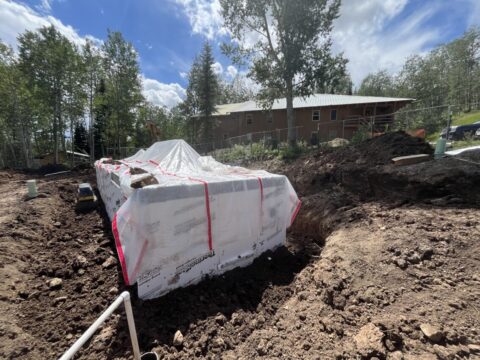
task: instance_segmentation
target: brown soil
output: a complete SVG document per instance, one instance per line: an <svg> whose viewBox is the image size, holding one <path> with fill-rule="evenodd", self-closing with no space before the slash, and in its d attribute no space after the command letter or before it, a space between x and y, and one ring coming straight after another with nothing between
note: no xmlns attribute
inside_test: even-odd
<svg viewBox="0 0 480 360"><path fill-rule="evenodd" d="M342 359L369 358L390 359L436 359L475 358L480 356L480 208L480 170L478 153L462 156L471 163L448 158L399 168L389 164L390 157L432 151L425 143L399 133L336 150L323 149L287 165L277 163L261 164L275 171L287 174L302 198L303 206L289 236L288 246L263 256L248 268L235 270L192 287L177 290L153 301L134 300L134 313L142 351L154 350L165 359L203 358L220 359L282 358L289 359ZM78 215L73 208L77 183L87 180L94 183L93 173L84 170L52 179L38 178L40 197L25 201L25 176L14 172L0 172L0 273L5 279L0 287L0 358L55 358L66 350L124 288L119 266L105 261L115 254L109 223L101 210ZM120 310L79 354L79 358L128 359L131 353L125 316ZM173 338L178 329L184 336L183 345L173 346ZM47 282L58 277L63 283L52 290Z"/></svg>

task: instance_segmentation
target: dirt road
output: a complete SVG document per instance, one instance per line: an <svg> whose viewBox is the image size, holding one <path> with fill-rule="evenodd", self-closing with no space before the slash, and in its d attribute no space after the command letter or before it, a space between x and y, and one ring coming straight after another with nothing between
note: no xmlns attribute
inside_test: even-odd
<svg viewBox="0 0 480 360"><path fill-rule="evenodd" d="M142 351L154 350L165 359L205 358L218 359L282 358L287 359L447 359L480 357L480 213L477 199L480 174L477 168L450 159L405 167L398 169L386 164L388 159L373 155L378 151L395 155L399 145L411 146L400 151L425 152L424 146L399 137L335 152L322 150L290 164L263 164L288 175L302 198L304 205L290 234L287 247L264 255L248 268L235 270L192 287L177 290L153 301L134 300L134 312ZM66 350L124 288L116 259L110 227L101 210L85 214L75 214L73 201L77 184L86 180L94 183L93 171L48 180L38 179L40 197L25 202L25 175L1 172L0 247L0 273L5 279L0 288L0 358L55 358ZM83 359L127 359L132 357L124 314L119 311L78 356ZM184 337L174 345L174 335L178 330Z"/></svg>

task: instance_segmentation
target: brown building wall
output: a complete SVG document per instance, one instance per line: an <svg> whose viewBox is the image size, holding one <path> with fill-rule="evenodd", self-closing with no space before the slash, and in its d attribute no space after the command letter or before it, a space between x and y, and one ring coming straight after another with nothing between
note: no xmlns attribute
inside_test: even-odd
<svg viewBox="0 0 480 360"><path fill-rule="evenodd" d="M294 109L295 123L297 127L298 139L309 141L315 131L320 140L328 140L339 137L350 139L359 126L359 122L348 119L366 118L376 115L376 119L385 114L392 114L407 103L403 103L373 104L363 104L332 107ZM242 136L245 142L246 135L250 134L252 140L257 141L269 135L276 138L280 141L287 141L287 129L286 109L281 110L244 112L216 117L215 139L217 144L223 143L225 139L230 139L233 143L237 142L235 138ZM313 121L313 111L320 111L320 121ZM336 120L331 119L331 111L336 109ZM389 116L386 121L393 121L393 116Z"/></svg>

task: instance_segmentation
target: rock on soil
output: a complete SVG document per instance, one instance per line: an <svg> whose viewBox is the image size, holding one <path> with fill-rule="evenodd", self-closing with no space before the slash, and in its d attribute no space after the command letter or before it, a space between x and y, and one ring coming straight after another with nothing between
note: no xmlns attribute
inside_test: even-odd
<svg viewBox="0 0 480 360"><path fill-rule="evenodd" d="M427 338L432 342L436 343L440 343L444 338L444 333L438 328L430 324L426 323L420 325L420 328L422 332L425 336Z"/></svg>
<svg viewBox="0 0 480 360"><path fill-rule="evenodd" d="M361 328L357 335L353 338L360 354L365 357L378 356L385 356L385 348L382 341L384 336L383 332L377 327L374 324L370 323Z"/></svg>
<svg viewBox="0 0 480 360"><path fill-rule="evenodd" d="M115 266L117 262L116 258L115 258L112 256L110 256L103 262L102 267L105 268L109 268Z"/></svg>
<svg viewBox="0 0 480 360"><path fill-rule="evenodd" d="M173 345L178 347L183 345L184 339L183 334L179 331L181 330L177 330L174 335L173 341Z"/></svg>
<svg viewBox="0 0 480 360"><path fill-rule="evenodd" d="M49 288L53 290L53 289L57 289L61 287L63 283L62 279L58 278L54 278L50 280L49 279L48 284Z"/></svg>

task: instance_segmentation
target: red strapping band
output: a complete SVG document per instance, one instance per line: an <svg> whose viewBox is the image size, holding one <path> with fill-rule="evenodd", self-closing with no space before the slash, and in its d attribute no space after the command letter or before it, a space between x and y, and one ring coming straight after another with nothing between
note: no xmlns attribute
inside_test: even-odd
<svg viewBox="0 0 480 360"><path fill-rule="evenodd" d="M125 259L123 251L120 240L119 235L117 224L117 213L115 213L112 223L112 229L115 241L117 252L120 262L122 270L123 277L126 285L130 285L127 270Z"/></svg>
<svg viewBox="0 0 480 360"><path fill-rule="evenodd" d="M289 226L291 226L293 223L300 209L301 205L301 201L299 200L294 212L292 216L291 221Z"/></svg>
<svg viewBox="0 0 480 360"><path fill-rule="evenodd" d="M208 236L208 240L209 250L212 251L213 249L212 233L211 218L210 208L209 195L208 184L205 180L191 178L189 177L190 180L200 182L204 184L205 199L206 207L207 218Z"/></svg>

